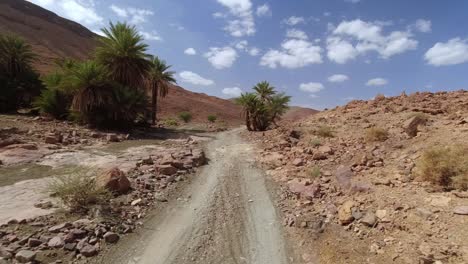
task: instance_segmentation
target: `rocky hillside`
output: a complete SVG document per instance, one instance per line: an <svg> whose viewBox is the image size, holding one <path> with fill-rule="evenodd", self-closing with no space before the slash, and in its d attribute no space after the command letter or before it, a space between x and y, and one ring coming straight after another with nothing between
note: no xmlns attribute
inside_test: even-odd
<svg viewBox="0 0 468 264"><path fill-rule="evenodd" d="M264 148L259 160L267 167L269 175L283 188L281 204L288 233L299 243L296 248L305 263L468 263L468 224L468 107L468 91L419 93L388 98L380 97L370 101L354 101L344 106L319 113L299 122L265 133L265 138L258 134L249 134Z"/></svg>

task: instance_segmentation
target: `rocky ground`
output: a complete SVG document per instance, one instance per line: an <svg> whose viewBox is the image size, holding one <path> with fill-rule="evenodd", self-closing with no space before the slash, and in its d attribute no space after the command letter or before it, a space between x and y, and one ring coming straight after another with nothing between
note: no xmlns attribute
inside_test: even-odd
<svg viewBox="0 0 468 264"><path fill-rule="evenodd" d="M462 146L468 144L468 91L434 93L419 93L388 98L381 95L370 101L353 101L345 106L322 112L300 122L284 124L280 128L262 133L246 133L245 136L257 142L263 151L259 159L273 180L281 186L283 191L280 204L288 236L296 243L295 249L305 263L468 263L468 192L459 190L446 191L417 177L417 163L423 151L434 146ZM368 135L370 129L388 132L381 140L373 141Z"/></svg>
<svg viewBox="0 0 468 264"><path fill-rule="evenodd" d="M60 263L85 262L87 258L96 256L104 249L119 241L120 237L133 232L140 227L146 214L158 203L164 203L187 182L189 182L196 168L205 164L206 160L202 147L205 137L190 136L184 131L138 130L127 133L120 133L92 130L69 123L22 116L0 116L0 190L2 201L0 208L0 263ZM94 206L85 214L70 213L62 209L59 201L50 196L47 187L52 176L64 175L72 168L89 169L95 172L96 181L114 193L107 205Z"/></svg>

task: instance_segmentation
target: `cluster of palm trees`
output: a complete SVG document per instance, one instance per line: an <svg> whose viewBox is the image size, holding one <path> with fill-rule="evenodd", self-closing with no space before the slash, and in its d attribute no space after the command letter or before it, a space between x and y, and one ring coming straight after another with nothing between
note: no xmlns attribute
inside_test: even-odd
<svg viewBox="0 0 468 264"><path fill-rule="evenodd" d="M45 87L34 104L43 114L47 114L57 118L70 118L98 126L112 127L127 126L138 120L146 121L151 119L152 125L156 123L157 118L156 114L158 97L164 97L168 94L170 84L176 83L175 74L164 61L147 53L148 45L143 42L143 38L134 27L124 23L110 23L109 28L102 29L103 36L98 38L98 46L93 54L92 59L84 61L76 61L69 59L64 59L57 61L57 66L54 72L41 78ZM30 68L33 58L30 46L25 45L23 59L15 60L13 68L20 68L26 65ZM25 42L16 37L19 42Z"/></svg>
<svg viewBox="0 0 468 264"><path fill-rule="evenodd" d="M243 107L243 112L245 119L246 126L249 131L265 131L272 125L276 125L276 121L280 119L283 114L287 111L289 102L291 98L283 93L278 93L268 82L264 81L259 83L253 88L254 92L250 93L243 93L240 97L236 99L236 102Z"/></svg>

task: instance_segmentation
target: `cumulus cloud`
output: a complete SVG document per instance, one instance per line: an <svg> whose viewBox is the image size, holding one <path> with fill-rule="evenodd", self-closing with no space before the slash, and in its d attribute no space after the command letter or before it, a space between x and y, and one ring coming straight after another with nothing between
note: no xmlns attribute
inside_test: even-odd
<svg viewBox="0 0 468 264"><path fill-rule="evenodd" d="M224 88L222 91L222 93L230 97L237 97L241 96L242 92L243 91L239 88L237 87L233 87L231 88Z"/></svg>
<svg viewBox="0 0 468 264"><path fill-rule="evenodd" d="M81 1L75 0L27 0L42 7L52 11L59 15L90 27L94 27L103 23L104 19L96 12L94 0Z"/></svg>
<svg viewBox="0 0 468 264"><path fill-rule="evenodd" d="M335 28L329 28L333 32L327 39L327 55L330 60L337 63L342 64L354 59L360 55L373 51L378 53L380 57L386 59L398 54L403 53L407 51L416 49L419 43L414 39L410 31L394 31L387 35L383 33L384 24L377 22L366 22L358 19L350 21L343 21Z"/></svg>
<svg viewBox="0 0 468 264"><path fill-rule="evenodd" d="M424 57L428 64L436 66L440 66L453 65L460 64L468 62L468 39L463 40L460 38L454 38L446 42L438 42L431 48L426 52Z"/></svg>
<svg viewBox="0 0 468 264"><path fill-rule="evenodd" d="M249 52L248 50L249 55L254 56L258 56L260 53L260 49L255 47L253 47L249 49Z"/></svg>
<svg viewBox="0 0 468 264"><path fill-rule="evenodd" d="M287 34L287 39L282 44L280 50L271 49L261 58L260 65L272 68L276 68L279 66L291 69L299 68L314 64L320 64L323 62L321 54L322 52L322 48L303 38L308 36L304 32L300 33L296 32L293 34ZM303 37L299 38L296 37Z"/></svg>
<svg viewBox="0 0 468 264"><path fill-rule="evenodd" d="M336 74L331 76L328 79L329 82L336 83L344 82L350 79L349 78L347 75L341 74Z"/></svg>
<svg viewBox="0 0 468 264"><path fill-rule="evenodd" d="M318 92L324 89L324 88L323 84L316 82L311 82L307 83L301 83L299 87L300 90L306 92L312 93L313 94Z"/></svg>
<svg viewBox="0 0 468 264"><path fill-rule="evenodd" d="M229 9L229 15L218 12L212 15L217 18L228 18L227 24L224 29L232 35L232 36L237 37L249 36L254 35L256 31L252 8L252 4L250 0L217 0L217 2Z"/></svg>
<svg viewBox="0 0 468 264"><path fill-rule="evenodd" d="M211 47L209 52L205 53L204 55L212 65L214 68L219 69L230 68L236 60L238 56L236 50L231 47L227 46L222 48L216 47Z"/></svg>
<svg viewBox="0 0 468 264"><path fill-rule="evenodd" d="M289 38L293 38L307 40L308 38L307 34L303 31L296 29L289 29L286 34L287 37Z"/></svg>
<svg viewBox="0 0 468 264"><path fill-rule="evenodd" d="M424 33L427 33L432 31L432 22L429 20L419 19L415 22L414 27L417 31Z"/></svg>
<svg viewBox="0 0 468 264"><path fill-rule="evenodd" d="M213 85L215 82L212 80L204 78L197 74L193 72L189 71L184 71L178 74L182 82L188 83L196 85L207 86Z"/></svg>
<svg viewBox="0 0 468 264"><path fill-rule="evenodd" d="M257 7L256 14L257 16L262 17L268 16L272 16L272 12L268 4L264 4L262 5Z"/></svg>
<svg viewBox="0 0 468 264"><path fill-rule="evenodd" d="M159 34L155 31L148 32L144 31L140 31L139 33L143 36L144 39L149 40L158 41L162 41L162 39Z"/></svg>
<svg viewBox="0 0 468 264"><path fill-rule="evenodd" d="M150 10L146 9L141 9L130 7L120 7L116 5L112 4L110 8L116 15L122 18L125 18L129 23L134 24L140 24L144 22L146 22L148 17L154 15L154 12Z"/></svg>
<svg viewBox="0 0 468 264"><path fill-rule="evenodd" d="M365 84L368 86L383 86L388 84L388 80L381 78L375 78L370 80Z"/></svg>
<svg viewBox="0 0 468 264"><path fill-rule="evenodd" d="M188 48L183 52L187 55L196 55L197 53L197 51L193 48Z"/></svg>
<svg viewBox="0 0 468 264"><path fill-rule="evenodd" d="M283 19L283 24L284 23L290 26L294 26L300 24L305 24L306 22L305 18L304 17L292 16L288 18L284 20Z"/></svg>

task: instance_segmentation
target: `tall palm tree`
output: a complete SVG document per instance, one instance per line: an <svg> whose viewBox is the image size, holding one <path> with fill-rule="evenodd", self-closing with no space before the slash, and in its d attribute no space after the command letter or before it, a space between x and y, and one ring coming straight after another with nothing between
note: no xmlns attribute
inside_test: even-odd
<svg viewBox="0 0 468 264"><path fill-rule="evenodd" d="M115 24L111 23L109 29L103 27L102 31L105 36L99 38L99 45L96 50L96 54L95 54L97 62L105 66L109 72L111 79L117 82L124 86L135 88L142 88L145 74L151 67L150 56L146 53L148 46L147 44L143 43L143 38L134 26L130 26L125 23L119 23Z"/></svg>
<svg viewBox="0 0 468 264"><path fill-rule="evenodd" d="M257 93L261 101L264 102L270 101L271 97L275 94L276 94L275 88L272 86L266 81L263 81L259 83L253 88Z"/></svg>
<svg viewBox="0 0 468 264"><path fill-rule="evenodd" d="M289 108L288 104L289 104L291 98L290 96L286 96L284 93L280 93L275 95L271 97L271 101L269 105L269 110L271 114L271 122L277 126L276 122L275 121L281 117Z"/></svg>
<svg viewBox="0 0 468 264"><path fill-rule="evenodd" d="M157 115L157 105L158 97L164 97L168 95L169 89L169 84L175 84L176 82L174 77L175 73L174 71L170 71L171 65L167 65L165 61L160 59L156 55L151 61L151 67L147 74L147 87L151 92L151 117L153 126L156 122Z"/></svg>
<svg viewBox="0 0 468 264"><path fill-rule="evenodd" d="M243 114L245 118L245 121L248 131L256 130L256 126L255 119L254 115L256 114L256 110L258 106L259 102L258 98L257 97L254 93L243 93L241 96L236 99L236 103L242 106L243 108Z"/></svg>
<svg viewBox="0 0 468 264"><path fill-rule="evenodd" d="M5 74L8 78L15 79L21 74L28 72L32 69L31 65L36 58L35 54L32 51L32 47L21 38L11 35L0 35L0 73Z"/></svg>

